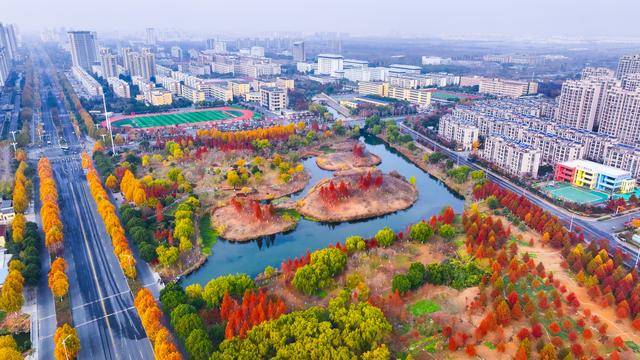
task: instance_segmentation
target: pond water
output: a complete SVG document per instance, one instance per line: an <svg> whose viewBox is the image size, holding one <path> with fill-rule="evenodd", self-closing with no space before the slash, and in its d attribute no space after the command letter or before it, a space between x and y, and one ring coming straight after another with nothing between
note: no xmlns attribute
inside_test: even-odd
<svg viewBox="0 0 640 360"><path fill-rule="evenodd" d="M394 170L407 178L414 176L419 195L416 203L408 209L383 216L364 220L334 224L328 224L301 219L296 228L288 233L275 235L244 243L230 242L220 238L212 248L212 253L204 266L182 279L183 285L198 283L204 285L210 280L218 276L237 273L245 273L253 277L263 271L266 266L279 267L283 260L296 257L338 242L344 243L345 238L352 235L359 235L366 238L374 236L377 231L387 225L396 231L403 231L408 225L430 217L438 213L444 206L451 205L457 214L463 210L463 198L436 179L413 164L401 154L373 136L366 136L360 139L365 142L367 149L380 157L382 161L378 168L386 173ZM302 162L311 175L310 181L303 191L290 197L293 199L304 197L308 190L321 179L332 176L332 172L318 168L313 157Z"/></svg>

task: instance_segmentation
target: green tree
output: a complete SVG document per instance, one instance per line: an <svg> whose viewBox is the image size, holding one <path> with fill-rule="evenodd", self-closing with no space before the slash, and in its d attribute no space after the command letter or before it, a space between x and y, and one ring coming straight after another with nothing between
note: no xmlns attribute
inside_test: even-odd
<svg viewBox="0 0 640 360"><path fill-rule="evenodd" d="M411 288L415 289L420 286L424 283L424 277L426 273L425 266L421 263L415 262L411 264L406 276L410 283Z"/></svg>
<svg viewBox="0 0 640 360"><path fill-rule="evenodd" d="M191 333L193 330L200 329L204 330L204 325L201 318L195 313L191 313L185 315L178 319L174 328L178 336L182 339L186 339Z"/></svg>
<svg viewBox="0 0 640 360"><path fill-rule="evenodd" d="M393 276L392 283L392 290L393 292L397 291L401 294L403 294L410 290L411 286L411 282L406 275L402 274L398 274Z"/></svg>
<svg viewBox="0 0 640 360"><path fill-rule="evenodd" d="M375 236L375 238L377 242L380 246L387 247L392 245L396 238L396 235L391 228L387 227L385 227L377 232Z"/></svg>
<svg viewBox="0 0 640 360"><path fill-rule="evenodd" d="M364 250L366 246L364 239L360 236L351 236L347 238L346 237L345 244L347 250L351 253Z"/></svg>
<svg viewBox="0 0 640 360"><path fill-rule="evenodd" d="M210 281L205 286L202 295L204 300L212 307L217 307L227 291L232 296L239 297L243 295L246 290L255 288L254 280L245 274L236 274L234 275L227 275L216 278Z"/></svg>
<svg viewBox="0 0 640 360"><path fill-rule="evenodd" d="M191 359L196 360L207 360L213 351L214 349L213 345L206 333L203 329L194 329L187 338L185 342L185 348Z"/></svg>
<svg viewBox="0 0 640 360"><path fill-rule="evenodd" d="M441 236L446 239L450 240L451 239L455 236L455 228L452 226L448 224L444 224L440 226L438 231L440 235Z"/></svg>
<svg viewBox="0 0 640 360"><path fill-rule="evenodd" d="M422 243L426 243L433 235L434 231L427 223L423 222L419 222L411 226L410 231L410 236L412 240L418 241Z"/></svg>

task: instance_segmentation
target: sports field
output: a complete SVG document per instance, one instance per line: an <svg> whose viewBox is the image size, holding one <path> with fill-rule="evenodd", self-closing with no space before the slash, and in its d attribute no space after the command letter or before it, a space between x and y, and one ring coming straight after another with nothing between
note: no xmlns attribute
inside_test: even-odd
<svg viewBox="0 0 640 360"><path fill-rule="evenodd" d="M259 118L259 115L250 110L227 107L215 108L182 112L165 113L148 115L135 115L116 118L112 119L112 125L118 127L129 127L139 129L192 124L209 122L230 121L249 120Z"/></svg>
<svg viewBox="0 0 640 360"><path fill-rule="evenodd" d="M576 187L564 182L558 182L553 185L547 185L542 188L543 191L558 199L579 204L595 204L605 202L608 198L607 194L597 191Z"/></svg>

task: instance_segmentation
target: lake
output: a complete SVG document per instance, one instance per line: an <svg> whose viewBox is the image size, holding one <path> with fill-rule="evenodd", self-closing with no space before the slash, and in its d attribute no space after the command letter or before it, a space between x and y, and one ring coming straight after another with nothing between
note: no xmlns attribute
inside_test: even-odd
<svg viewBox="0 0 640 360"><path fill-rule="evenodd" d="M219 239L212 248L212 252L207 261L201 268L181 280L184 286L196 283L204 285L210 280L221 275L244 273L254 277L263 271L266 266L279 267L283 260L300 256L313 251L344 240L347 236L358 235L367 238L374 236L377 231L386 226L390 227L395 231L402 231L409 225L437 214L445 206L449 205L458 213L463 210L463 198L447 187L440 181L413 164L401 154L373 136L368 135L361 138L369 151L379 156L382 161L378 168L386 173L396 171L407 178L414 176L419 195L415 204L408 209L383 216L364 220L334 224L322 223L301 219L296 228L290 232L262 238L251 242L237 243ZM332 172L318 168L313 157L303 161L304 166L311 176L309 183L301 192L290 197L296 199L304 197L310 188L320 180L332 176Z"/></svg>

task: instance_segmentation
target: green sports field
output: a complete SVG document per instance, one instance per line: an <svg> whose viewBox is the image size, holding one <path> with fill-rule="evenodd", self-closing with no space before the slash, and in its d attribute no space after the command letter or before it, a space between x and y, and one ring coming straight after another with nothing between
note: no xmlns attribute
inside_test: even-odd
<svg viewBox="0 0 640 360"><path fill-rule="evenodd" d="M121 127L126 126L139 129L144 128L159 127L179 125L205 122L231 120L234 119L240 120L255 119L257 115L250 111L242 109L230 109L223 108L219 109L213 109L198 111L185 112L135 116L113 121L113 126Z"/></svg>
<svg viewBox="0 0 640 360"><path fill-rule="evenodd" d="M604 202L608 199L608 195L598 191L576 187L564 182L559 182L554 185L548 185L543 187L542 189L553 197L562 200L579 204L595 204Z"/></svg>

